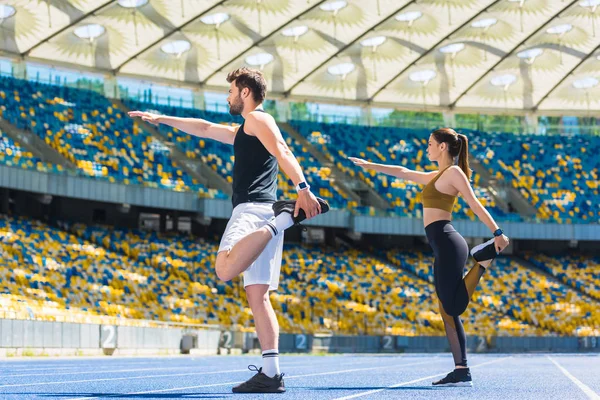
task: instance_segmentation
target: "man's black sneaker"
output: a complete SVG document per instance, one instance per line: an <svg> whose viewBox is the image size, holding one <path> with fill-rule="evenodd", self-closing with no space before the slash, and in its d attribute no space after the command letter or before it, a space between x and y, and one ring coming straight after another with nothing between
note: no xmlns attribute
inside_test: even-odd
<svg viewBox="0 0 600 400"><path fill-rule="evenodd" d="M432 383L432 385L436 386L455 387L471 387L473 386L470 372L468 368L458 368L448 374L447 376L440 380Z"/></svg>
<svg viewBox="0 0 600 400"><path fill-rule="evenodd" d="M254 364L247 367L249 370L257 372L254 376L247 381L239 385L232 388L232 393L283 393L286 391L283 378L284 374L275 375L273 378L269 377L262 372L262 368L258 369Z"/></svg>
<svg viewBox="0 0 600 400"><path fill-rule="evenodd" d="M498 254L496 250L494 237L489 240L472 248L470 253L477 262L492 260L496 258Z"/></svg>
<svg viewBox="0 0 600 400"><path fill-rule="evenodd" d="M275 202L272 207L274 212L274 215L277 216L283 212L286 212L292 215L293 222L296 224L300 224L302 221L306 220L306 215L304 210L300 209L297 217L293 217L294 212L296 205L296 200L284 200ZM329 211L329 206L327 202L317 196L317 200L321 207L321 213L319 214L324 214Z"/></svg>

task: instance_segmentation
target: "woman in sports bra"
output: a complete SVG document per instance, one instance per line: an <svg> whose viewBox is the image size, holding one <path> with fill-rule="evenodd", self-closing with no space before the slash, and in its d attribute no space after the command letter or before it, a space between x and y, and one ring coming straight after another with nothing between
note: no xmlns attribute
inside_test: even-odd
<svg viewBox="0 0 600 400"><path fill-rule="evenodd" d="M434 282L440 310L456 368L444 378L432 384L443 386L473 386L466 358L466 337L460 316L466 309L473 293L482 275L493 260L510 242L485 208L481 204L476 197L469 182L471 174L468 158L468 138L447 127L433 131L429 137L427 153L430 160L438 164L438 172L423 172L411 170L404 167L378 164L352 157L348 158L356 165L424 185L422 193L423 217L426 235L434 254ZM480 220L488 227L494 238L472 249L471 254L476 262L474 267L462 278L469 252L466 241L454 228L451 223L452 211L459 193Z"/></svg>

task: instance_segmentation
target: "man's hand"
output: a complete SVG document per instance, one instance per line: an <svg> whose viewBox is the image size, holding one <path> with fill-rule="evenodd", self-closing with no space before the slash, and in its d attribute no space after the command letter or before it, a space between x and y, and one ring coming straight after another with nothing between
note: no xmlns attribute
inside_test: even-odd
<svg viewBox="0 0 600 400"><path fill-rule="evenodd" d="M298 193L298 197L294 213L294 217L297 217L300 209L304 210L307 219L312 218L321 213L321 207L315 196L309 189L303 190Z"/></svg>
<svg viewBox="0 0 600 400"><path fill-rule="evenodd" d="M160 115L148 112L136 111L131 111L127 113L131 118L139 117L144 121L156 126L160 124L159 120L161 116Z"/></svg>

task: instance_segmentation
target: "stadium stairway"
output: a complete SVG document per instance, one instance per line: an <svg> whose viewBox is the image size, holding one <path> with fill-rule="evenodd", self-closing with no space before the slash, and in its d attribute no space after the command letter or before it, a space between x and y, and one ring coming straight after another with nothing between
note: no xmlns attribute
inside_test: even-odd
<svg viewBox="0 0 600 400"><path fill-rule="evenodd" d="M32 132L20 129L16 127L0 117L0 128L6 135L19 144L24 149L32 153L36 157L45 162L63 166L66 169L76 170L76 166L57 152L57 151L44 142L41 138Z"/></svg>
<svg viewBox="0 0 600 400"><path fill-rule="evenodd" d="M278 122L279 126L306 149L323 166L331 169L333 178L334 178L337 186L354 201L363 206L372 206L376 208L384 210L389 208L391 205L372 188L360 180L351 177L338 169L334 162L330 160L320 151L314 146L290 124L286 122ZM365 193L362 196L357 193Z"/></svg>
<svg viewBox="0 0 600 400"><path fill-rule="evenodd" d="M231 197L232 191L231 185L204 163L189 158L162 134L155 126L138 118L137 122L141 128L157 140L170 149L170 158L186 172L196 179L202 184L208 187L219 190ZM125 114L132 110L125 105L121 100L115 99L110 100Z"/></svg>
<svg viewBox="0 0 600 400"><path fill-rule="evenodd" d="M600 301L600 299L596 298L590 294L585 292L581 288L576 285L565 282L560 279L556 276L541 268L535 265L535 264L523 257L515 255L510 256L523 266L529 269L545 276L546 278L559 284L567 286L577 292L584 297L589 298L592 302L596 302Z"/></svg>
<svg viewBox="0 0 600 400"><path fill-rule="evenodd" d="M508 202L510 202L514 208L516 212L526 217L535 217L536 213L535 207L528 202L521 194L521 193L506 182L499 182L492 176L484 165L471 153L469 159L470 166L475 172L481 176L480 186L485 187L496 202L496 204L502 207L506 213L509 211ZM506 192L507 200L497 194L497 190L500 186Z"/></svg>

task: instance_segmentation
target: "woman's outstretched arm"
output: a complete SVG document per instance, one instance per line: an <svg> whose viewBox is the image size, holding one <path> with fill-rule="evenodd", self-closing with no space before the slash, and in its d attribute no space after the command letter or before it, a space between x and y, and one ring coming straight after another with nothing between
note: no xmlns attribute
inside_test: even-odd
<svg viewBox="0 0 600 400"><path fill-rule="evenodd" d="M372 170L406 180L425 185L438 173L436 172L423 172L411 170L405 167L401 166L387 165L374 163L358 158L352 157L348 157L354 164L363 168Z"/></svg>

